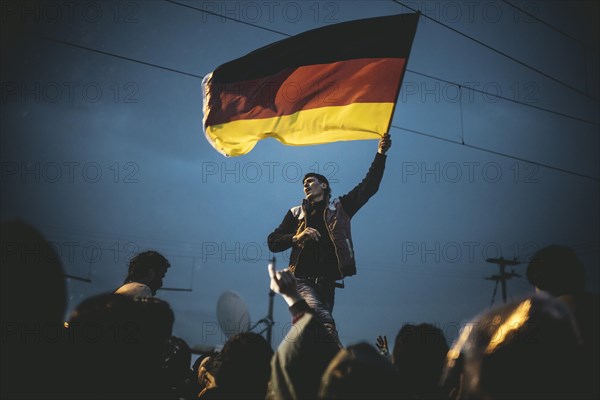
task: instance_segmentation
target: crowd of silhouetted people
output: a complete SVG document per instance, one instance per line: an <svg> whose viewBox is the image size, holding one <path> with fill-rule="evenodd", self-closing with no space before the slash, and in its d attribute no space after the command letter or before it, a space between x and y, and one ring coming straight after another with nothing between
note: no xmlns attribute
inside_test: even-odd
<svg viewBox="0 0 600 400"><path fill-rule="evenodd" d="M529 263L527 277L537 293L483 312L468 322L450 347L442 331L431 323L401 326L390 349L384 336L373 344L362 342L340 349L336 338L332 338L314 312L298 294L294 277L290 272L269 270L270 287L288 303L293 325L284 339L275 349L260 335L250 332L240 333L229 338L220 351L200 355L191 367L192 351L184 340L172 335L175 314L168 303L153 297L170 265L166 258L154 251L142 252L131 260L126 281L112 293L101 294L83 300L64 321L67 302L67 290L60 258L42 235L26 223L14 221L2 223L1 297L1 369L0 392L2 398L56 398L265 399L373 399L378 398L411 399L598 398L599 355L598 296L585 291L584 267L571 249L560 246L549 246L537 252Z"/></svg>

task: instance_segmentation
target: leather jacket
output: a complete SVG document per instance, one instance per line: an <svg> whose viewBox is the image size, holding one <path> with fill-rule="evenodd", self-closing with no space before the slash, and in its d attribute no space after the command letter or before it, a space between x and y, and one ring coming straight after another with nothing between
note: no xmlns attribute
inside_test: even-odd
<svg viewBox="0 0 600 400"><path fill-rule="evenodd" d="M386 156L381 154L377 153L364 180L346 194L330 202L324 213L325 223L329 236L334 245L340 274L339 279L356 274L356 265L351 233L351 227L350 220L354 215L377 191L382 178L385 166ZM279 252L284 251L292 247L289 268L293 272L297 269L299 257L302 247L300 243L293 243L292 238L295 234L302 232L306 227L306 214L305 201L302 205L291 208L287 213L279 227L274 230L268 237L268 247L273 252Z"/></svg>

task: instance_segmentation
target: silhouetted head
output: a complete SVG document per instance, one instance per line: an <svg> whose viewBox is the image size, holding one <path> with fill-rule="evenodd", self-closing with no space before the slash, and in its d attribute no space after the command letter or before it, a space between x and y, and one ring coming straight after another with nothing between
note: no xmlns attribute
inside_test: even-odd
<svg viewBox="0 0 600 400"><path fill-rule="evenodd" d="M144 252L139 253L131 259L128 269L128 275L126 278L124 283L135 282L143 283L150 287L154 296L157 290L161 288L163 283L163 279L170 265L168 261L164 256L157 252L152 250L149 250Z"/></svg>
<svg viewBox="0 0 600 400"><path fill-rule="evenodd" d="M271 366L270 362L273 354L270 344L260 335L250 332L243 332L235 335L228 339L217 357L218 368L216 370L216 380L217 386L230 396L234 398L265 398L267 386L271 371Z"/></svg>
<svg viewBox="0 0 600 400"><path fill-rule="evenodd" d="M0 277L1 313L2 321L9 321L14 324L19 321L42 322L48 322L62 324L67 302L67 292L64 274L60 259L53 246L33 227L22 221L12 221L1 224L1 250Z"/></svg>
<svg viewBox="0 0 600 400"><path fill-rule="evenodd" d="M330 363L322 378L318 399L387 399L398 398L399 393L398 374L394 367L387 359L380 355L374 347L366 343L360 343L340 350Z"/></svg>
<svg viewBox="0 0 600 400"><path fill-rule="evenodd" d="M124 295L108 293L94 296L86 299L78 305L71 315L69 322L69 337L73 338L75 346L71 371L73 390L73 395L77 398L91 395L124 397L156 395L162 389L161 368L163 357L172 329L174 315L168 303L156 298L141 298L137 299Z"/></svg>
<svg viewBox="0 0 600 400"><path fill-rule="evenodd" d="M2 352L0 363L0 398L37 398L49 396L58 396L59 390L64 390L64 355L58 345L64 337L63 319L67 302L67 291L63 269L58 255L53 247L36 229L22 221L12 221L0 224L0 323L2 331ZM47 365L41 369L37 368L41 359Z"/></svg>
<svg viewBox="0 0 600 400"><path fill-rule="evenodd" d="M433 395L440 390L440 380L447 353L449 349L443 332L438 328L430 324L423 323L418 325L406 324L401 328L396 338L392 355L392 361L398 370L404 388L414 395L421 397L426 394Z"/></svg>
<svg viewBox="0 0 600 400"><path fill-rule="evenodd" d="M548 292L554 296L567 295L571 295L583 292L585 288L585 276L584 269L582 264L576 255L570 248L557 245L551 245L536 252L528 265L526 273L529 283L541 290Z"/></svg>
<svg viewBox="0 0 600 400"><path fill-rule="evenodd" d="M445 376L451 375L452 369L456 367L456 361L462 356L464 372L462 391L465 399L548 398L573 398L581 389L579 378L581 374L581 340L574 318L564 303L546 294L539 294L486 312L467 324L448 353L446 364Z"/></svg>

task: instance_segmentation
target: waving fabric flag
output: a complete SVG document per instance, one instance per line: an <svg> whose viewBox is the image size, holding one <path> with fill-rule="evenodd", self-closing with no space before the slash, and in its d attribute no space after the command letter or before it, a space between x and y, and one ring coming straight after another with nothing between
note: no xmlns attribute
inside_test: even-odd
<svg viewBox="0 0 600 400"><path fill-rule="evenodd" d="M216 150L227 156L238 156L248 153L259 140L272 137L287 145L310 145L350 140L378 139L388 131L420 15L415 13L365 19L331 25L302 33L256 50L240 58L219 66L203 79L204 107L204 128L207 139Z"/></svg>

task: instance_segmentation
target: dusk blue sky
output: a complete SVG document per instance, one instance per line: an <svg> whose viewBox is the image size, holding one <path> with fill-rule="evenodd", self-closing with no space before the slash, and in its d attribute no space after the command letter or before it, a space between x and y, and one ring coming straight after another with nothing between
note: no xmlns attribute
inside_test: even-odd
<svg viewBox="0 0 600 400"><path fill-rule="evenodd" d="M267 235L279 224L289 208L299 204L303 196L300 178L311 170L328 176L335 196L344 194L364 177L377 149L377 141L359 141L291 148L271 139L260 142L248 155L227 159L210 147L203 134L201 78L220 65L279 39L327 24L412 11L395 1L307 1L163 1L83 2L71 7L64 2L2 2L1 135L1 221L20 218L39 228L59 252L67 274L88 280L68 279L69 310L91 295L113 290L122 283L129 258L137 251L156 249L172 262L164 287L157 295L171 304L176 316L174 332L193 346L221 345L226 339L216 326L216 304L220 294L231 289L245 300L253 322L266 315L268 302ZM343 344L373 340L381 333L393 338L404 323L430 322L443 328L449 340L455 339L459 326L490 306L494 282L482 278L497 273L498 267L485 261L489 257L518 258L526 263L513 268L524 277L527 260L535 250L552 243L572 246L586 266L589 290L599 291L599 207L598 6L595 2L523 1L500 2L408 1L402 4L423 11L390 131L393 140L380 190L352 220L358 275L345 280L346 288L337 291L334 314ZM280 342L291 321L283 300L275 298L274 347ZM525 278L508 281L508 300L533 292ZM276 254L278 268L285 267L288 253ZM494 304L503 302L499 288Z"/></svg>

